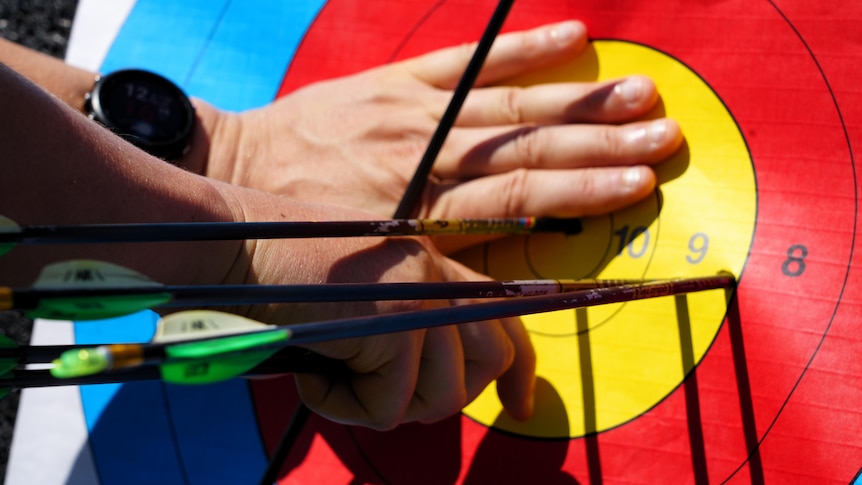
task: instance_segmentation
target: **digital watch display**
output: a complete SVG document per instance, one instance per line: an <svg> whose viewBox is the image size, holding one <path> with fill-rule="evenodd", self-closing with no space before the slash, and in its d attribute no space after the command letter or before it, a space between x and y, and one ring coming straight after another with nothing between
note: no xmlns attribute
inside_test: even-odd
<svg viewBox="0 0 862 485"><path fill-rule="evenodd" d="M194 108L185 93L171 81L155 73L137 69L129 69L114 72L97 78L93 88L85 97L85 110L90 118L98 122L128 141L151 154L168 161L177 160L188 150L195 120Z"/></svg>

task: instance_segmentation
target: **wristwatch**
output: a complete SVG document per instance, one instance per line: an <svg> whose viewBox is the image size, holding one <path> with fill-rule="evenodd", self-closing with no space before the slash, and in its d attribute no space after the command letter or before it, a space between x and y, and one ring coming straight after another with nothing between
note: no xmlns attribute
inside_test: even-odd
<svg viewBox="0 0 862 485"><path fill-rule="evenodd" d="M138 69L126 69L97 77L92 90L85 95L85 111L89 117L140 148L153 155L168 161L175 161L188 151L195 122L195 110L189 99L181 89L168 79L152 72Z"/></svg>

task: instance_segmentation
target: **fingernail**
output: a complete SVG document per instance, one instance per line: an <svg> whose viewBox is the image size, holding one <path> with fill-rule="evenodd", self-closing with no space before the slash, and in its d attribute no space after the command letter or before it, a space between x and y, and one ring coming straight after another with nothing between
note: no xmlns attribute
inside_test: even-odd
<svg viewBox="0 0 862 485"><path fill-rule="evenodd" d="M644 171L639 167L630 167L624 171L623 176L623 182L624 186L629 188L636 187L640 187L644 179Z"/></svg>
<svg viewBox="0 0 862 485"><path fill-rule="evenodd" d="M632 143L640 143L644 140L647 140L650 146L658 145L664 141L667 130L667 126L665 120L655 120L644 126L642 125L631 129L625 136L627 142Z"/></svg>
<svg viewBox="0 0 862 485"><path fill-rule="evenodd" d="M530 419L534 413L535 409L535 396L533 391L530 395L526 404L525 415L525 420Z"/></svg>
<svg viewBox="0 0 862 485"><path fill-rule="evenodd" d="M667 128L667 124L665 120L659 119L661 120L655 120L651 122L648 128L650 140L653 144L658 144L664 141L666 137Z"/></svg>
<svg viewBox="0 0 862 485"><path fill-rule="evenodd" d="M614 86L614 93L619 96L628 104L633 104L639 101L643 95L643 81L639 78L636 77L632 78L628 78L619 83Z"/></svg>
<svg viewBox="0 0 862 485"><path fill-rule="evenodd" d="M553 27L549 34L552 40L556 42L560 46L566 46L570 44L578 37L583 34L583 26L579 23L570 21L558 24Z"/></svg>

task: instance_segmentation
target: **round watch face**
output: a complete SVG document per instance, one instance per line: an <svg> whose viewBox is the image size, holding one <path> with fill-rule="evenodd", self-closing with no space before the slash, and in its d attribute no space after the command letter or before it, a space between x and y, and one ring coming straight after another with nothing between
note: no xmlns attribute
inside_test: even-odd
<svg viewBox="0 0 862 485"><path fill-rule="evenodd" d="M194 109L182 90L167 79L148 71L136 70L125 70L112 73L100 79L94 88L88 106L94 119L128 140L152 154L166 158L179 158L188 144L194 120Z"/></svg>

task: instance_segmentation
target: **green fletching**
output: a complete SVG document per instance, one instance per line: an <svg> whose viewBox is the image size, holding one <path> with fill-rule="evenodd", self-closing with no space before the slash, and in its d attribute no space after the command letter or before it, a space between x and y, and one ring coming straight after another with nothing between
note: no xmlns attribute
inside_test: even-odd
<svg viewBox="0 0 862 485"><path fill-rule="evenodd" d="M8 396L12 392L13 388L2 388L0 391L0 400L1 400ZM0 374L0 379L12 379L15 377L13 371L6 371Z"/></svg>
<svg viewBox="0 0 862 485"><path fill-rule="evenodd" d="M4 359L0 359L0 374L8 372L15 368L18 364L16 360L9 358Z"/></svg>
<svg viewBox="0 0 862 485"><path fill-rule="evenodd" d="M0 359L0 374L8 373L12 369L18 364L17 359L13 358L8 358L4 359ZM0 334L0 348L17 348L17 344L11 339L8 336Z"/></svg>
<svg viewBox="0 0 862 485"><path fill-rule="evenodd" d="M26 313L32 318L41 318L57 320L90 320L112 318L130 314L169 302L172 298L169 293L95 297L71 298L53 298L40 301L38 307Z"/></svg>
<svg viewBox="0 0 862 485"><path fill-rule="evenodd" d="M230 336L209 340L172 345L166 348L165 352L171 358L184 360L161 365L162 376L165 381L177 384L204 384L218 382L235 377L251 369L274 354L278 349L254 350L254 348L288 340L291 333L285 329Z"/></svg>
<svg viewBox="0 0 862 485"><path fill-rule="evenodd" d="M290 331L286 329L279 329L270 331L236 335L194 342L184 343L168 346L165 351L170 358L189 359L199 359L216 357L222 354L252 349L256 347L288 340L290 336Z"/></svg>
<svg viewBox="0 0 862 485"><path fill-rule="evenodd" d="M16 245L17 244L11 243L0 243L0 256L4 255L13 249Z"/></svg>
<svg viewBox="0 0 862 485"><path fill-rule="evenodd" d="M36 289L91 289L142 286L157 288L163 286L136 272L115 264L92 260L71 260L45 266L33 286ZM76 320L87 320L111 318L129 314L168 302L172 298L168 292L154 294L120 295L99 297L53 298L40 301L38 307L28 312L29 316L33 318Z"/></svg>
<svg viewBox="0 0 862 485"><path fill-rule="evenodd" d="M276 349L246 352L208 359L203 359L165 364L160 367L163 381L172 383L188 385L197 384L209 384L219 382L236 377L250 370L273 355L278 350Z"/></svg>
<svg viewBox="0 0 862 485"><path fill-rule="evenodd" d="M0 348L15 348L18 346L17 343L7 336L2 334L0 334Z"/></svg>
<svg viewBox="0 0 862 485"><path fill-rule="evenodd" d="M21 232L21 230L17 223L8 218L4 216L0 216L0 233L16 233ZM17 245L14 243L2 243L0 246L0 256L4 255Z"/></svg>
<svg viewBox="0 0 862 485"><path fill-rule="evenodd" d="M70 350L61 354L60 358L53 361L54 366L50 369L51 375L59 379L77 377L95 374L107 370L109 362L105 352L101 351L97 348L91 348L89 349L80 349Z"/></svg>

